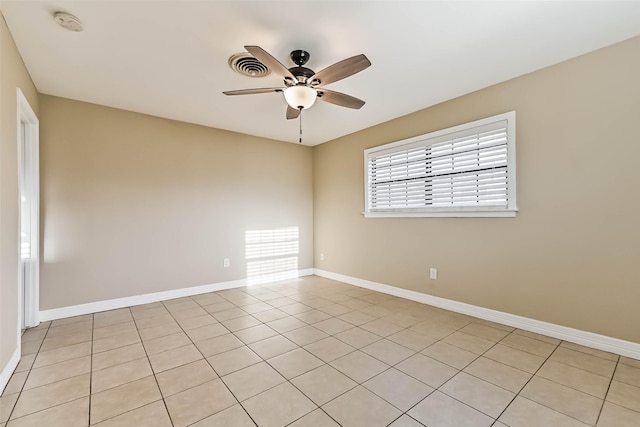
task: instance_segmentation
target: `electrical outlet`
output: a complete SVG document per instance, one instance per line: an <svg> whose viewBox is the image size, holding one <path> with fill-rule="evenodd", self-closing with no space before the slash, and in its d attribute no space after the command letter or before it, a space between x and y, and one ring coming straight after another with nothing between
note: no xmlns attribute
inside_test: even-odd
<svg viewBox="0 0 640 427"><path fill-rule="evenodd" d="M322 252L320 255L320 261L324 261L324 255Z"/></svg>
<svg viewBox="0 0 640 427"><path fill-rule="evenodd" d="M435 268L430 268L429 273L430 280L431 279L436 280L437 278L437 269Z"/></svg>
<svg viewBox="0 0 640 427"><path fill-rule="evenodd" d="M230 266L230 262L229 258L224 258L223 263L224 268L228 268Z"/></svg>

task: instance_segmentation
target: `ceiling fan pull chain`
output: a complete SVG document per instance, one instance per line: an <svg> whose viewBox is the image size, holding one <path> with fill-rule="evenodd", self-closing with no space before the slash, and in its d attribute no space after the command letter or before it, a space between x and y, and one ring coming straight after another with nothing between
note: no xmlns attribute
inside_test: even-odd
<svg viewBox="0 0 640 427"><path fill-rule="evenodd" d="M299 143L302 143L302 112L303 108L300 108L299 123L299 132L300 134L299 139Z"/></svg>

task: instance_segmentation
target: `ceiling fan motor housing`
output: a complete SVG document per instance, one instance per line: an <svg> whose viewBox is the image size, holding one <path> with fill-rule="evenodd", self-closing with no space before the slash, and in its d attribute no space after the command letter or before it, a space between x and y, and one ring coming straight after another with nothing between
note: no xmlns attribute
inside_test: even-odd
<svg viewBox="0 0 640 427"><path fill-rule="evenodd" d="M295 76L298 81L302 83L306 83L308 79L316 73L312 70L303 66L307 63L310 58L310 54L306 51L298 49L299 50L293 50L290 54L290 58L293 63L297 65L296 67L289 68L289 71Z"/></svg>
<svg viewBox="0 0 640 427"><path fill-rule="evenodd" d="M308 68L300 66L296 67L289 68L289 70L296 78L299 82L306 83L307 79L308 79L314 75L316 75L314 71Z"/></svg>

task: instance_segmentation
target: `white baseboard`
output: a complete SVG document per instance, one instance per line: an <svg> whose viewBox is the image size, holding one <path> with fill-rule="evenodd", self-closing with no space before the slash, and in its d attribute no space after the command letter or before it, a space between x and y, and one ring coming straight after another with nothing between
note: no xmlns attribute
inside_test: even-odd
<svg viewBox="0 0 640 427"><path fill-rule="evenodd" d="M8 362L4 367L0 373L0 395L1 395L9 381L13 373L18 365L20 361L21 356L21 352L20 345L18 345Z"/></svg>
<svg viewBox="0 0 640 427"><path fill-rule="evenodd" d="M185 288L120 298L52 309L40 311L40 321L47 321L93 313L145 304L166 300L236 288L247 286L247 279L236 280ZM297 271L297 277L313 275L313 268L312 268Z"/></svg>
<svg viewBox="0 0 640 427"><path fill-rule="evenodd" d="M640 360L640 344L611 337L554 324L464 303L375 282L314 268L314 274L323 277L353 285L407 299L456 312L533 332L598 349Z"/></svg>
<svg viewBox="0 0 640 427"><path fill-rule="evenodd" d="M298 277L300 277L314 275L314 268L309 268L307 269L299 270L298 273Z"/></svg>

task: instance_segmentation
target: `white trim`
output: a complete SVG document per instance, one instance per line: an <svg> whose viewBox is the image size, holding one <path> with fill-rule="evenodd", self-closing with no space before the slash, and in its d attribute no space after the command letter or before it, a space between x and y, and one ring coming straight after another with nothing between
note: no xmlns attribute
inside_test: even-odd
<svg viewBox="0 0 640 427"><path fill-rule="evenodd" d="M0 373L0 395L2 394L11 377L18 365L21 357L21 351L20 346L18 346L5 366Z"/></svg>
<svg viewBox="0 0 640 427"><path fill-rule="evenodd" d="M438 138L462 131L466 131L471 128L480 127L504 120L510 121L515 119L516 112L514 110L489 117L461 124L420 135L389 143L384 144L369 148L365 150L368 153L374 153L387 151L391 151L392 148L400 147L422 141L426 139L431 139ZM509 129L510 131L515 129L515 127Z"/></svg>
<svg viewBox="0 0 640 427"><path fill-rule="evenodd" d="M625 356L640 360L640 344L611 337L524 317L434 296L375 282L318 269L314 269L314 274L319 276L376 291L464 314L548 336Z"/></svg>
<svg viewBox="0 0 640 427"><path fill-rule="evenodd" d="M76 316L122 308L178 298L243 287L247 286L247 279L238 280L222 282L211 284L159 292L101 301L40 311L40 321L46 321ZM314 270L312 268L297 271L297 277L313 275Z"/></svg>
<svg viewBox="0 0 640 427"><path fill-rule="evenodd" d="M508 172L509 176L508 187L509 201L509 205L513 210L517 211L517 198L516 179L517 175L516 170L516 116L516 111L505 114L512 114L512 116L508 116L507 123L507 130L509 141L508 150L507 154L508 158L507 162L509 170Z"/></svg>
<svg viewBox="0 0 640 427"><path fill-rule="evenodd" d="M121 308L151 303L166 300L235 288L246 286L246 279L223 282L212 284L152 293L88 303L40 311L40 317L41 321L46 321L111 310Z"/></svg>
<svg viewBox="0 0 640 427"><path fill-rule="evenodd" d="M458 211L444 211L422 212L392 211L362 212L365 218L371 218L414 217L418 218L431 217L457 217L461 218L468 217L516 217L517 215L518 209L512 210L507 209L503 210L480 210Z"/></svg>
<svg viewBox="0 0 640 427"><path fill-rule="evenodd" d="M310 268L306 269L300 270L298 272L298 277L314 275L314 268Z"/></svg>
<svg viewBox="0 0 640 427"><path fill-rule="evenodd" d="M21 186L26 186L25 190L31 202L30 222L31 226L30 234L31 238L30 247L31 259L24 264L20 258L18 290L19 299L18 304L18 348L20 348L20 334L22 326L29 327L36 327L39 323L39 192L39 120L19 87L16 91L17 107L17 123L18 167ZM28 171L23 170L24 159L31 167ZM21 136L22 128L21 123L25 123L25 136ZM28 174L27 182L22 182L23 173ZM25 281L23 267L28 273ZM23 281L24 283L24 302L23 299ZM20 257L20 247L17 248L18 252Z"/></svg>

